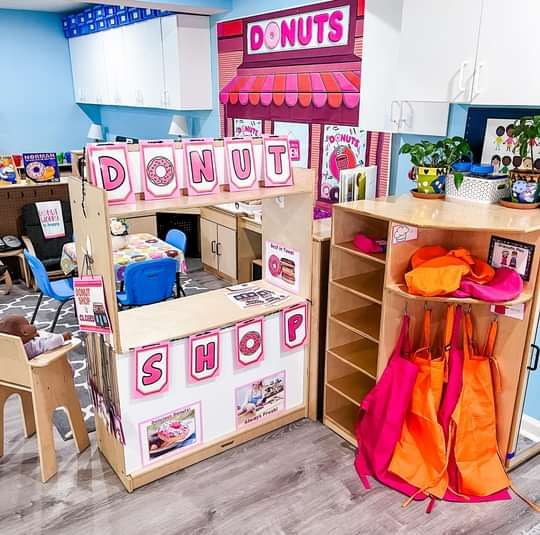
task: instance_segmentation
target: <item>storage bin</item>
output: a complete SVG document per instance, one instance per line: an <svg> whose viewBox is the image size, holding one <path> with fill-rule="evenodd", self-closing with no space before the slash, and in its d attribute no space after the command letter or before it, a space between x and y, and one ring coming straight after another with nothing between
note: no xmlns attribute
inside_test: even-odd
<svg viewBox="0 0 540 535"><path fill-rule="evenodd" d="M453 173L446 176L446 200L456 200L473 202L485 204L497 203L501 199L506 198L510 196L509 178L505 175L496 175L492 178L486 177L473 176L465 174L459 189L456 187Z"/></svg>
<svg viewBox="0 0 540 535"><path fill-rule="evenodd" d="M76 18L77 23L79 26L85 24L86 20L85 13L83 12L79 12L81 13L77 13Z"/></svg>
<svg viewBox="0 0 540 535"><path fill-rule="evenodd" d="M142 12L143 10L139 8L128 8L128 15L129 21L133 23L142 20Z"/></svg>
<svg viewBox="0 0 540 535"><path fill-rule="evenodd" d="M68 17L64 17L63 19L62 17L62 26L64 31L68 29L69 27L69 22Z"/></svg>
<svg viewBox="0 0 540 535"><path fill-rule="evenodd" d="M94 18L96 21L100 19L104 19L106 15L105 14L105 7L101 5L97 5L99 6L95 6L91 9L93 9Z"/></svg>
<svg viewBox="0 0 540 535"><path fill-rule="evenodd" d="M116 14L118 8L115 6L106 5L105 7L104 5L105 15L107 17L112 16Z"/></svg>
<svg viewBox="0 0 540 535"><path fill-rule="evenodd" d="M68 31L68 37L71 38L76 37L80 35L80 31L78 26L72 26L74 27L70 27Z"/></svg>
<svg viewBox="0 0 540 535"><path fill-rule="evenodd" d="M96 31L101 31L107 29L107 25L105 17L101 19L97 19L95 22L96 26Z"/></svg>
<svg viewBox="0 0 540 535"><path fill-rule="evenodd" d="M121 13L117 13L116 17L118 21L118 25L126 25L130 23L129 17L127 12L119 12Z"/></svg>
<svg viewBox="0 0 540 535"><path fill-rule="evenodd" d="M160 12L159 10L147 8L141 8L140 10L142 15L142 19L148 19L158 17Z"/></svg>
<svg viewBox="0 0 540 535"><path fill-rule="evenodd" d="M77 27L79 28L79 35L86 35L90 33L89 25L87 24L81 24Z"/></svg>
<svg viewBox="0 0 540 535"><path fill-rule="evenodd" d="M88 9L84 9L83 12L85 18L85 22L88 23L93 22L95 19L94 15L93 10L92 8L86 8Z"/></svg>
<svg viewBox="0 0 540 535"><path fill-rule="evenodd" d="M69 27L73 27L77 25L77 16L74 14L72 14L67 16L68 22Z"/></svg>
<svg viewBox="0 0 540 535"><path fill-rule="evenodd" d="M118 19L116 15L111 15L113 16L107 16L105 19L106 23L106 27L109 28L117 27L119 24Z"/></svg>

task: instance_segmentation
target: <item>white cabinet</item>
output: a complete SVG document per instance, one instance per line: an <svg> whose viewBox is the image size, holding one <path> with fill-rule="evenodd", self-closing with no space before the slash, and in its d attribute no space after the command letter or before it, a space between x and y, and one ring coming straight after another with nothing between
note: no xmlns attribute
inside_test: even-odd
<svg viewBox="0 0 540 535"><path fill-rule="evenodd" d="M361 129L398 133L413 133L427 135L446 135L449 106L447 102L419 102L415 99L408 100L398 97L398 78L396 74L398 70L401 33L402 0L366 0L364 26L364 39L361 76L362 80L361 87L359 122Z"/></svg>
<svg viewBox="0 0 540 535"><path fill-rule="evenodd" d="M93 34L69 40L70 53L71 59L75 101L81 103L103 104L108 102L109 95L105 64L105 57L104 40L100 34Z"/></svg>
<svg viewBox="0 0 540 535"><path fill-rule="evenodd" d="M417 101L466 102L470 101L474 78L476 55L482 7L482 0L454 0L450 3L435 0L403 0L398 67L396 74L398 81L397 98ZM498 31L501 38L501 13L499 9L499 18ZM504 49L504 45L495 49Z"/></svg>
<svg viewBox="0 0 540 535"><path fill-rule="evenodd" d="M476 77L473 92L472 102L476 104L491 105L501 105L538 106L540 102L540 80L536 75L536 65L539 50L538 37L538 21L540 17L540 2L536 0L513 0L507 3L500 0L484 0L478 46Z"/></svg>
<svg viewBox="0 0 540 535"><path fill-rule="evenodd" d="M165 86L165 107L172 109L212 109L212 101L211 56L209 21L208 17L195 15L175 15L161 18L163 45L163 55Z"/></svg>
<svg viewBox="0 0 540 535"><path fill-rule="evenodd" d="M212 109L212 86L209 18L205 16L187 15L173 15L161 18L157 18L88 35L69 39L75 98L77 102L185 110Z"/></svg>

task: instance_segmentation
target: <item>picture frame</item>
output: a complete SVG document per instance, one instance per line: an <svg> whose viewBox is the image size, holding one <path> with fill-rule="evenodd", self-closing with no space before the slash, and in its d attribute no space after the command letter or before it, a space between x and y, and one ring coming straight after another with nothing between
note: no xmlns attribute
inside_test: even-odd
<svg viewBox="0 0 540 535"><path fill-rule="evenodd" d="M529 281L535 249L535 245L497 236L492 236L491 238L488 256L488 263L495 268L506 267L513 269L519 274L524 281Z"/></svg>

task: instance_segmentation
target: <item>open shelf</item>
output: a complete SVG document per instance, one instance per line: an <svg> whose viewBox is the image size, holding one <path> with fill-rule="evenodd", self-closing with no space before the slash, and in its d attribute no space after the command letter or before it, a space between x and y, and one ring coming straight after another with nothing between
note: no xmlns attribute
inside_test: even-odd
<svg viewBox="0 0 540 535"><path fill-rule="evenodd" d="M386 262L386 253L364 253L360 251L354 246L352 241L347 242L337 243L333 246L346 252L378 263L384 265Z"/></svg>
<svg viewBox="0 0 540 535"><path fill-rule="evenodd" d="M332 315L332 318L346 327L361 335L366 337L375 342L378 342L379 338L381 307L374 304L368 306L339 313Z"/></svg>
<svg viewBox="0 0 540 535"><path fill-rule="evenodd" d="M486 304L493 305L497 304L506 306L510 306L529 302L533 298L533 293L532 289L525 289L516 299L500 303L492 303L477 299L471 298L439 297L433 297L419 296L408 293L407 288L405 284L392 284L387 286L388 290L404 298L415 301L427 301L447 303L466 304Z"/></svg>
<svg viewBox="0 0 540 535"><path fill-rule="evenodd" d="M382 305L382 300L384 281L384 270L377 270L356 275L340 278L333 281L333 283L342 288L355 294Z"/></svg>
<svg viewBox="0 0 540 535"><path fill-rule="evenodd" d="M374 380L376 379L377 371L377 367L378 345L366 339L352 342L329 349L328 352L335 357L348 364L355 369L365 374Z"/></svg>
<svg viewBox="0 0 540 535"><path fill-rule="evenodd" d="M375 381L361 372L355 372L355 373L327 381L327 386L356 405L359 405L362 400L368 392L374 385Z"/></svg>
<svg viewBox="0 0 540 535"><path fill-rule="evenodd" d="M353 444L356 443L355 433L355 428L359 408L351 404L348 404L340 408L327 412L326 417L326 424L331 424L330 427L344 438Z"/></svg>

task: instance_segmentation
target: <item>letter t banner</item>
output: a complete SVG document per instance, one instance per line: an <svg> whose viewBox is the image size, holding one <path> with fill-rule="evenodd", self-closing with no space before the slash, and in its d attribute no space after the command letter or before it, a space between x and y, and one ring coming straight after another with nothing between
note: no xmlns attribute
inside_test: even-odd
<svg viewBox="0 0 540 535"><path fill-rule="evenodd" d="M289 186L293 185L293 178L290 153L289 141L287 136L264 135L263 138L263 165L264 187L270 187Z"/></svg>
<svg viewBox="0 0 540 535"><path fill-rule="evenodd" d="M308 303L304 302L281 310L281 347L283 352L288 352L293 351L305 345L308 339L309 333L309 310Z"/></svg>
<svg viewBox="0 0 540 535"><path fill-rule="evenodd" d="M218 376L220 371L220 329L215 330L195 335L189 337L188 347L187 370L188 383L193 384L212 379Z"/></svg>
<svg viewBox="0 0 540 535"><path fill-rule="evenodd" d="M150 346L146 346L135 349L135 360L134 387L133 394L134 398L143 398L150 395L167 392L169 387L169 341Z"/></svg>

